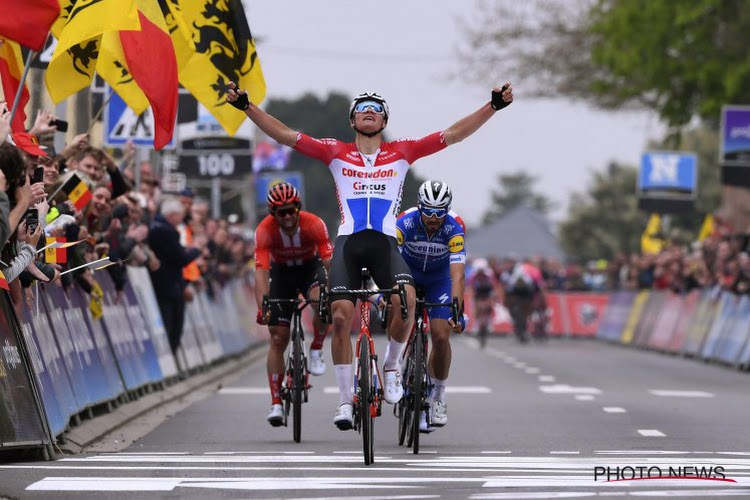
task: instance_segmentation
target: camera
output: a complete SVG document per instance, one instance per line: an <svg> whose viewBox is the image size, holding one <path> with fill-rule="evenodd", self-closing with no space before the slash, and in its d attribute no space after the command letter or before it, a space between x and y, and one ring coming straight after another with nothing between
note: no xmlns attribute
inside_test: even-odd
<svg viewBox="0 0 750 500"><path fill-rule="evenodd" d="M56 119L49 121L49 126L56 126L58 132L67 132L68 128L68 122L64 120Z"/></svg>
<svg viewBox="0 0 750 500"><path fill-rule="evenodd" d="M44 168L43 166L39 166L34 168L33 174L31 180L31 184L35 184L38 183L43 182L44 172Z"/></svg>

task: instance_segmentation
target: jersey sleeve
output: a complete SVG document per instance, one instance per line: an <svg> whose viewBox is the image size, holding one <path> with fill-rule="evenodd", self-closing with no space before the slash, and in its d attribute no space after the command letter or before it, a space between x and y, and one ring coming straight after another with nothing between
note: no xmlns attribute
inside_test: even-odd
<svg viewBox="0 0 750 500"><path fill-rule="evenodd" d="M270 269L271 257L270 253L272 241L268 226L263 220L257 227L255 233L255 243L256 245L254 254L256 269Z"/></svg>
<svg viewBox="0 0 750 500"><path fill-rule="evenodd" d="M328 166L342 147L344 143L335 139L328 138L320 139L314 138L299 131L297 141L293 149L303 154L319 160Z"/></svg>
<svg viewBox="0 0 750 500"><path fill-rule="evenodd" d="M454 226L452 231L448 240L448 245L450 256L450 263L465 264L466 262L465 235L462 225L453 217L450 216L450 221Z"/></svg>
<svg viewBox="0 0 750 500"><path fill-rule="evenodd" d="M420 158L433 154L447 147L444 137L443 132L439 131L418 139L402 139L394 141L392 144L394 148L402 153L409 164L412 164Z"/></svg>
<svg viewBox="0 0 750 500"><path fill-rule="evenodd" d="M316 218L314 225L313 223L314 236L314 240L316 243L318 254L322 260L327 260L331 258L333 250L329 237L326 225L322 219Z"/></svg>
<svg viewBox="0 0 750 500"><path fill-rule="evenodd" d="M396 222L396 234L397 244L400 250L404 242L405 238L404 234L406 231L404 221L405 216L406 218L406 213L402 212L399 216Z"/></svg>

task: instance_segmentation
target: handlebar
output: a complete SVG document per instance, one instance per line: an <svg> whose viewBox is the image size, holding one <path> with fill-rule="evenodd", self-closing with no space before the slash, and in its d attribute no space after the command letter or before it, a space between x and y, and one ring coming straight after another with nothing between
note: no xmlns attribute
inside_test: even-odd
<svg viewBox="0 0 750 500"><path fill-rule="evenodd" d="M268 314L271 304L288 304L292 303L296 305L298 310L301 310L311 304L320 302L319 300L303 298L304 299L297 298L273 299L269 298L268 294L264 294L262 300L262 315L265 316Z"/></svg>
<svg viewBox="0 0 750 500"><path fill-rule="evenodd" d="M425 307L450 307L451 309L452 319L454 324L458 324L462 313L460 309L459 302L457 297L453 297L451 304L441 303L428 303L421 299L417 299L417 303Z"/></svg>

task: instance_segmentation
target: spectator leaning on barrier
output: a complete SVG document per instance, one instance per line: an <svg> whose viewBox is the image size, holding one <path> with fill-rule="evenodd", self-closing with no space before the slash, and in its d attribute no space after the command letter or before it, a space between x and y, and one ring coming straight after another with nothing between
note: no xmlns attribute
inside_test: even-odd
<svg viewBox="0 0 750 500"><path fill-rule="evenodd" d="M154 271L150 271L153 285L172 352L175 353L180 344L185 314L185 305L184 290L186 285L182 272L183 267L199 256L201 251L197 248L185 248L180 243L180 235L177 228L182 222L184 217L184 207L177 198L166 198L162 203L160 213L154 219L151 225L148 237L149 245L161 263L160 267Z"/></svg>

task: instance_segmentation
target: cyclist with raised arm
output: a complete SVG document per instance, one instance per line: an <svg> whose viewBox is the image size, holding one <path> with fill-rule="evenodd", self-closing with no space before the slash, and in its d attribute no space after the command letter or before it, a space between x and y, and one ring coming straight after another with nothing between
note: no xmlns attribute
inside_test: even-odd
<svg viewBox="0 0 750 500"><path fill-rule="evenodd" d="M443 182L430 180L423 183L418 189L418 205L406 211L398 218L396 227L397 241L403 257L410 269L416 285L424 290L424 300L428 303L442 303L450 306L453 296L459 300L459 312L463 311L466 252L464 223L458 215L451 211L452 194L448 185ZM424 414L420 423L420 431L429 432L428 423L433 427L441 427L447 424L447 406L445 402L445 390L451 362L450 332L462 333L465 325L461 312L458 325L453 322L451 309L447 307L428 307L432 347L429 355L428 368L434 387L429 399L431 416L429 421Z"/></svg>
<svg viewBox="0 0 750 500"><path fill-rule="evenodd" d="M264 294L274 299L296 299L301 291L308 299L315 300L319 299L320 287L326 284L326 272L329 268L332 249L325 223L317 215L301 210L301 200L297 189L289 183L283 182L274 185L268 190L267 203L269 214L257 226L255 236L256 247L255 251L256 273L255 292L258 306L257 323L268 325L271 339L267 360L267 372L272 401L272 406L266 420L274 427L283 425L284 412L282 407L281 388L284 372L284 353L290 339L290 325L294 304L273 304L265 317L261 311ZM313 322L314 338L310 345L309 372L314 375L322 375L326 368L322 353L322 348L327 326L314 314Z"/></svg>
<svg viewBox="0 0 750 500"><path fill-rule="evenodd" d="M405 283L408 315L404 320L397 313L392 321L388 353L384 360L384 399L391 404L398 402L403 394L398 364L414 322L415 293L409 271L396 246L396 217L399 213L404 180L409 167L418 159L437 152L470 136L492 117L496 111L508 106L513 100L512 88L509 82L492 90L490 101L446 129L418 139L407 139L385 142L381 136L390 116L386 100L376 93L362 93L351 103L348 118L355 135L354 141L347 143L334 139L317 139L292 129L250 102L245 91L237 88L234 82L229 82L226 101L244 112L269 137L301 153L320 160L328 166L334 178L341 218L329 275L329 288L333 295L332 312L333 323L332 354L339 390L339 403L333 423L342 430L352 429L353 394L351 325L355 311L355 298L335 294L336 290L355 289L361 285L361 268L368 267L378 288L390 288ZM400 299L395 294L390 299L394 310L400 309Z"/></svg>

